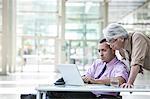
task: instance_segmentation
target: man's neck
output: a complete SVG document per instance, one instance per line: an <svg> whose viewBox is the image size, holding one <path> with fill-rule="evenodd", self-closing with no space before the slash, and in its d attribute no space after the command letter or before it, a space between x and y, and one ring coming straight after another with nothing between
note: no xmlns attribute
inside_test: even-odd
<svg viewBox="0 0 150 99"><path fill-rule="evenodd" d="M115 58L117 57L116 56L112 57L109 61L105 61L106 63L106 64L110 62Z"/></svg>

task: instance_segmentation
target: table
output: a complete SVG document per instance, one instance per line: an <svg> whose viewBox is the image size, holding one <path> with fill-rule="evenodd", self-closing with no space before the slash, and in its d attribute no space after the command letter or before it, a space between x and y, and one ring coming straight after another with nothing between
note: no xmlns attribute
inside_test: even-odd
<svg viewBox="0 0 150 99"><path fill-rule="evenodd" d="M68 86L64 85L39 85L37 88L36 86L37 94L36 98L39 99L41 98L40 95L43 94L42 99L46 99L46 92L49 91L77 91L84 92L95 91L110 92L150 92L150 86L148 85L136 85L132 88L118 88L110 86L94 84L87 84L89 85L79 86L70 86L66 85Z"/></svg>

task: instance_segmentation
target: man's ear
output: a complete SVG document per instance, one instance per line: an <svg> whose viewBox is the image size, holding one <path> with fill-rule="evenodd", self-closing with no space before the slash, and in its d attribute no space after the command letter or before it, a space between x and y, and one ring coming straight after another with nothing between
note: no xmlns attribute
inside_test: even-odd
<svg viewBox="0 0 150 99"><path fill-rule="evenodd" d="M112 53L115 54L115 50L113 49L112 48Z"/></svg>

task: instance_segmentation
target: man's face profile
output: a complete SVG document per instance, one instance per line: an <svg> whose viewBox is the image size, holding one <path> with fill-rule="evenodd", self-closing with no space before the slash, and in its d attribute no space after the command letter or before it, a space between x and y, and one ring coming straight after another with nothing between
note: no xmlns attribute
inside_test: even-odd
<svg viewBox="0 0 150 99"><path fill-rule="evenodd" d="M102 42L104 43L100 43L98 46L100 56L103 61L107 62L111 61L114 57L115 55L114 50L112 50L108 44L106 43L108 42Z"/></svg>

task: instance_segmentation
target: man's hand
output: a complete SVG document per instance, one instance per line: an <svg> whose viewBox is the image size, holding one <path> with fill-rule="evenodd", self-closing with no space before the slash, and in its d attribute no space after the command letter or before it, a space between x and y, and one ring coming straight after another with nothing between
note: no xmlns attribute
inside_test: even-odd
<svg viewBox="0 0 150 99"><path fill-rule="evenodd" d="M133 84L128 83L124 83L119 87L124 88L133 88Z"/></svg>
<svg viewBox="0 0 150 99"><path fill-rule="evenodd" d="M83 76L82 78L85 83L94 83L95 80L92 78L88 76Z"/></svg>
<svg viewBox="0 0 150 99"><path fill-rule="evenodd" d="M82 77L82 78L85 83L88 83L89 82L91 77L85 76Z"/></svg>

